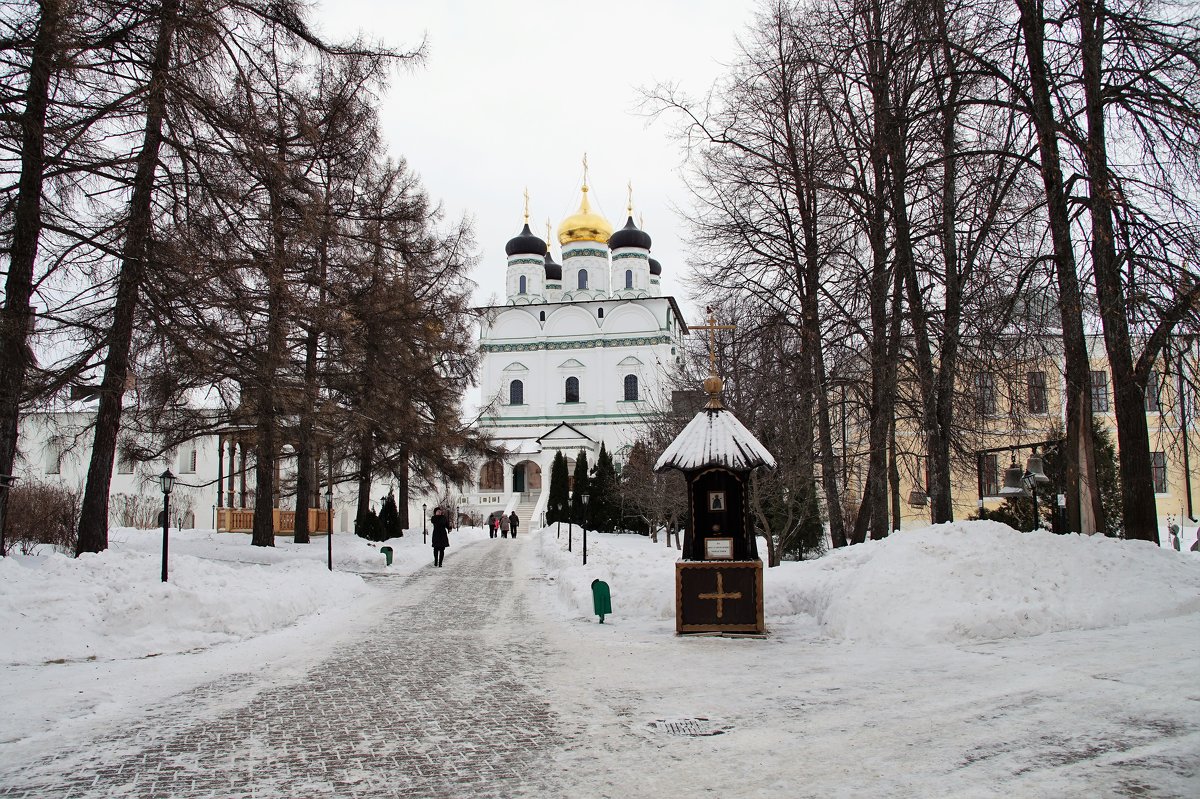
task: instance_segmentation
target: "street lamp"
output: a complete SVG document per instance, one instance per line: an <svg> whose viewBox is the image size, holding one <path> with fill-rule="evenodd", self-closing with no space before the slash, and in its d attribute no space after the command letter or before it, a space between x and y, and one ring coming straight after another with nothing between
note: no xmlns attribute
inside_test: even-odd
<svg viewBox="0 0 1200 799"><path fill-rule="evenodd" d="M6 505L6 511L3 518L0 518L0 558L6 554L5 529L7 525L8 509ZM0 475L0 491L7 491L20 479L12 475Z"/></svg>
<svg viewBox="0 0 1200 799"><path fill-rule="evenodd" d="M1022 482L1032 495L1034 516L1034 530L1040 529L1040 521L1038 505L1037 485L1049 483L1049 478L1044 471L1044 463L1035 446L1028 460L1022 478Z"/></svg>
<svg viewBox="0 0 1200 799"><path fill-rule="evenodd" d="M587 562L587 511L589 500L589 495L585 493L581 496L583 511L583 555L582 562L585 566Z"/></svg>
<svg viewBox="0 0 1200 799"><path fill-rule="evenodd" d="M168 579L168 538L169 516L169 497L174 485L176 477L168 467L159 477L160 486L164 497L162 558L161 569L161 581L165 583Z"/></svg>
<svg viewBox="0 0 1200 799"><path fill-rule="evenodd" d="M427 504L423 502L422 506L423 520L423 543L426 543L427 537L427 527L426 518Z"/></svg>
<svg viewBox="0 0 1200 799"><path fill-rule="evenodd" d="M326 501L328 534L327 540L328 558L328 567L329 571L333 571L332 549L333 523L332 502L333 498L332 485L328 484L326 489L325 496Z"/></svg>

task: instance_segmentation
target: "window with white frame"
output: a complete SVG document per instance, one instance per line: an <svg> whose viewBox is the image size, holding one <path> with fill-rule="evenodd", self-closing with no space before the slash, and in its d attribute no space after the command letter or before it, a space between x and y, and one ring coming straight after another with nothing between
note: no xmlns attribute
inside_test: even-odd
<svg viewBox="0 0 1200 799"><path fill-rule="evenodd" d="M1149 374L1145 391L1145 403L1144 408L1146 413L1161 413L1160 400L1160 376L1158 370L1152 369Z"/></svg>
<svg viewBox="0 0 1200 799"><path fill-rule="evenodd" d="M580 402L579 384L579 379L574 376L566 378L565 385L565 403L576 403Z"/></svg>
<svg viewBox="0 0 1200 799"><path fill-rule="evenodd" d="M985 372L980 372L975 375L975 399L976 415L981 416L994 416L997 412L995 381L992 374Z"/></svg>
<svg viewBox="0 0 1200 799"><path fill-rule="evenodd" d="M509 405L523 405L523 380L515 379L510 382L509 389Z"/></svg>
<svg viewBox="0 0 1200 799"><path fill-rule="evenodd" d="M1108 389L1107 372L1103 370L1092 370L1090 373L1090 388L1091 408L1093 412L1109 412L1109 398Z"/></svg>
<svg viewBox="0 0 1200 799"><path fill-rule="evenodd" d="M625 270L625 289L633 289L633 270Z"/></svg>
<svg viewBox="0 0 1200 799"><path fill-rule="evenodd" d="M1167 471L1165 453L1161 451L1151 451L1151 471L1153 484L1155 493L1163 494L1168 492L1167 477Z"/></svg>
<svg viewBox="0 0 1200 799"><path fill-rule="evenodd" d="M179 470L181 474L195 474L197 465L197 449L193 446L180 452L179 461Z"/></svg>
<svg viewBox="0 0 1200 799"><path fill-rule="evenodd" d="M1027 375L1027 406L1029 414L1045 414L1047 410L1046 375L1045 371L1029 371Z"/></svg>
<svg viewBox="0 0 1200 799"><path fill-rule="evenodd" d="M518 293L523 295L527 293L527 277L523 275L519 277L519 284Z"/></svg>
<svg viewBox="0 0 1200 799"><path fill-rule="evenodd" d="M636 375L630 374L624 377L623 385L625 401L639 401L638 379Z"/></svg>
<svg viewBox="0 0 1200 799"><path fill-rule="evenodd" d="M581 269L578 274L578 289L582 290L588 288L588 275L587 271Z"/></svg>

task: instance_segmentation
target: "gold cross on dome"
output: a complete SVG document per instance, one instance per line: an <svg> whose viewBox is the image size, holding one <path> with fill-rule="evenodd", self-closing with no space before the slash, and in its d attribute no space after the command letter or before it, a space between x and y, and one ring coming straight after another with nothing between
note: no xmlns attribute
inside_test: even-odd
<svg viewBox="0 0 1200 799"><path fill-rule="evenodd" d="M709 330L709 350L710 370L712 375L716 376L715 346L716 330L736 330L736 325L717 325L712 307L708 306L705 311L709 314L707 325L691 325L689 329L698 330Z"/></svg>
<svg viewBox="0 0 1200 799"><path fill-rule="evenodd" d="M706 593L697 595L699 599L715 599L717 602L717 611L716 615L718 619L723 618L723 603L725 599L742 599L742 592L725 593L723 587L723 575L721 571L717 571L716 578L716 593Z"/></svg>
<svg viewBox="0 0 1200 799"><path fill-rule="evenodd" d="M529 222L529 194L527 186L524 191L524 221L527 226Z"/></svg>

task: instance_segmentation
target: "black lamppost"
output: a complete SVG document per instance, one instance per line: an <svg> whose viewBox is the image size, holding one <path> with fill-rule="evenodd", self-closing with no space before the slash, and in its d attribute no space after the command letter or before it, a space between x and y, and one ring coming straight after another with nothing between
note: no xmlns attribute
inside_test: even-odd
<svg viewBox="0 0 1200 799"><path fill-rule="evenodd" d="M327 485L325 494L327 514L328 530L327 544L328 552L328 570L333 571L332 548L333 525L332 500L333 498L332 485Z"/></svg>
<svg viewBox="0 0 1200 799"><path fill-rule="evenodd" d="M1025 470L1022 476L1022 482L1032 495L1033 505L1034 531L1040 528L1040 522L1038 504L1037 485L1050 482L1044 471L1044 461L1037 451L1035 446L1027 462Z"/></svg>
<svg viewBox="0 0 1200 799"><path fill-rule="evenodd" d="M6 552L5 537L5 529L7 525L8 512L6 511L4 519L0 520L0 557L4 556ZM12 475L0 475L0 491L7 491L20 479Z"/></svg>
<svg viewBox="0 0 1200 799"><path fill-rule="evenodd" d="M427 539L427 527L426 518L427 504L423 503L422 505L423 521L423 543L426 543Z"/></svg>
<svg viewBox="0 0 1200 799"><path fill-rule="evenodd" d="M572 511L569 521L568 530L568 551L572 552L573 529L576 519ZM574 505L572 496L572 506Z"/></svg>
<svg viewBox="0 0 1200 799"><path fill-rule="evenodd" d="M161 582L168 582L168 538L169 516L169 499L176 477L168 467L159 477L160 485L164 498L162 559L161 570Z"/></svg>
<svg viewBox="0 0 1200 799"><path fill-rule="evenodd" d="M585 566L587 562L587 511L589 500L589 495L585 492L581 497L583 513L583 554L582 562Z"/></svg>

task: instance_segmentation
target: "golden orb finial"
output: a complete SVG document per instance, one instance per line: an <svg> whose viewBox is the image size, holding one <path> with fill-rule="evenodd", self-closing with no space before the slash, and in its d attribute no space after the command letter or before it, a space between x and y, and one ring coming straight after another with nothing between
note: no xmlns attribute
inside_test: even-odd
<svg viewBox="0 0 1200 799"><path fill-rule="evenodd" d="M583 158L584 171L580 206L578 211L565 219L558 227L558 238L561 246L573 242L582 241L606 243L613 232L613 227L603 216L591 210L588 195L588 165L586 152Z"/></svg>

